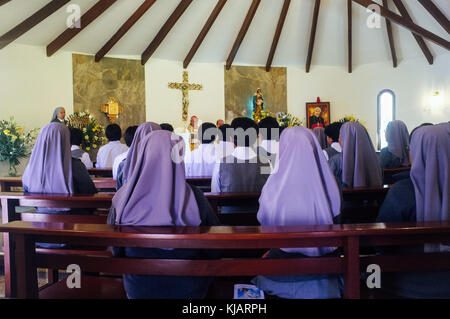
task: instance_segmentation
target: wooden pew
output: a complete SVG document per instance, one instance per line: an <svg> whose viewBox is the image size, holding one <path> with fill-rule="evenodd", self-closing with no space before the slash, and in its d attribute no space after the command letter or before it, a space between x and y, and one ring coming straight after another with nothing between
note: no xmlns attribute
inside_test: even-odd
<svg viewBox="0 0 450 319"><path fill-rule="evenodd" d="M186 181L191 185L195 186L202 190L204 192L210 192L211 190L211 177L186 177Z"/></svg>
<svg viewBox="0 0 450 319"><path fill-rule="evenodd" d="M0 177L0 192L11 192L13 187L22 188L22 177ZM117 187L116 181L111 178L92 178L93 182L98 190L103 191L115 191Z"/></svg>
<svg viewBox="0 0 450 319"><path fill-rule="evenodd" d="M409 167L405 167L389 169L385 168L383 171L384 173L383 182L384 184L388 184L390 185L395 183L394 175L405 172L409 172L411 169L410 165Z"/></svg>
<svg viewBox="0 0 450 319"><path fill-rule="evenodd" d="M14 235L16 240L14 268L17 282L17 298L86 298L91 297L84 286L80 289L69 289L63 281L39 291L37 281L37 268L51 268L66 269L69 264L78 264L83 272L100 272L119 275L124 274L183 276L215 276L219 277L268 275L333 274L342 274L344 279L344 297L354 299L360 298L360 272L366 272L367 265L376 264L380 266L383 273L390 272L428 270L450 270L450 253L440 253L407 255L403 254L385 256L381 255L361 256L359 247L417 245L428 243L448 242L450 238L450 222L404 223L377 224L264 227L118 227L106 225L35 223L17 221L4 225L0 225L0 231ZM128 247L210 249L242 249L320 247L342 247L342 254L335 256L286 259L231 259L197 260L145 259L121 258L110 256L64 255L51 252L40 252L35 249L35 242L68 243L74 245L104 245ZM100 293L96 298L105 298L124 297L123 287L117 284L119 279L97 278L88 278L81 282L90 282L87 289L96 287L95 291ZM110 290L102 289L108 282ZM110 291L115 287L116 293Z"/></svg>
<svg viewBox="0 0 450 319"><path fill-rule="evenodd" d="M14 193L0 193L0 197L2 208L2 223L6 223L18 220L34 222L84 223L93 224L106 224L106 215L89 215L59 214L41 214L32 212L18 213L16 207L71 208L81 208L110 209L112 198L115 195L111 193L106 193L91 195L71 195L32 194ZM9 234L3 234L3 246L5 274L5 296L9 297L14 295L16 287L15 283L11 279L11 274L14 274L15 269L11 267L11 263L14 263L14 255L11 254L11 250L14 244ZM54 273L48 275L52 277Z"/></svg>
<svg viewBox="0 0 450 319"><path fill-rule="evenodd" d="M89 174L94 176L97 177L111 178L113 177L112 170L111 168L102 169L98 168L90 168L92 169L88 169Z"/></svg>
<svg viewBox="0 0 450 319"><path fill-rule="evenodd" d="M234 225L257 225L256 214L252 213L244 214L240 213L232 214L219 214L219 207L228 206L238 206L243 207L247 206L254 207L259 207L259 202L260 192L243 192L231 193L204 193L205 197L207 198L213 209L220 217L223 224ZM378 205L374 206L377 212L371 212L366 215L368 216L362 216L359 210L357 215L352 211L343 211L344 219L352 220L359 218L363 220L373 221L386 195L390 188L387 184L380 188L363 188L343 189L343 199L346 201L360 201L364 200L371 201L376 201Z"/></svg>
<svg viewBox="0 0 450 319"><path fill-rule="evenodd" d="M108 193L92 195L75 195L71 196L65 195L37 194L9 193L0 193L0 197L2 206L2 219L3 223L19 220L34 222L82 223L99 224L106 224L106 215L100 215L89 216L83 215L69 215L28 213L16 214L16 206L35 207L64 208L85 208L108 209L111 207L111 203L114 193ZM261 193L258 192L254 193L206 193L205 195L217 213L220 206L236 206L257 205ZM259 224L255 213L240 213L236 214L218 214L221 222L226 225L247 225L251 226ZM378 189L368 189L344 190L344 198L369 199L384 198L389 188L385 187ZM5 267L10 273L14 271L10 266L9 260L13 257L10 253L12 243L8 234L4 234L4 253ZM10 278L6 275L6 293L8 297L14 292L14 283L11 284Z"/></svg>

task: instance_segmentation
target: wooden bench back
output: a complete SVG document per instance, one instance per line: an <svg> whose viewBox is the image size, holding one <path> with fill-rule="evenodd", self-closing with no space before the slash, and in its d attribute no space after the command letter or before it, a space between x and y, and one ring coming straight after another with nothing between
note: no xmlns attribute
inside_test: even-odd
<svg viewBox="0 0 450 319"><path fill-rule="evenodd" d="M22 184L22 177L0 177L0 192L11 192L13 188L19 188L23 191ZM92 178L93 182L96 188L101 192L115 192L117 187L116 181L111 178Z"/></svg>
<svg viewBox="0 0 450 319"><path fill-rule="evenodd" d="M112 169L108 168L110 169L90 168L92 169L88 169L88 173L93 176L98 177L105 177L110 178L114 175L112 173Z"/></svg>
<svg viewBox="0 0 450 319"><path fill-rule="evenodd" d="M384 176L383 183L387 184L391 184L395 183L394 175L405 172L409 172L411 168L410 165L409 167L405 167L389 169L384 169Z"/></svg>
<svg viewBox="0 0 450 319"><path fill-rule="evenodd" d="M430 223L405 223L377 224L268 227L122 227L105 225L33 223L16 221L5 225L0 225L0 232L8 232L16 237L15 264L18 268L17 285L17 297L22 298L38 298L37 275L37 268L57 268L64 269L71 264L78 264L82 271L118 274L166 275L175 276L240 276L304 274L344 274L345 298L360 298L360 271L370 263L377 263L383 272L422 270L450 270L450 254L446 253L410 255L375 256L361 257L359 253L360 246L372 246L413 245L436 242L448 242L450 238L450 222ZM65 255L50 252L42 253L36 252L35 242L65 243L72 245L106 245L128 247L168 248L230 249L288 248L309 247L342 247L343 255L292 259L233 259L201 260L141 259L95 256Z"/></svg>

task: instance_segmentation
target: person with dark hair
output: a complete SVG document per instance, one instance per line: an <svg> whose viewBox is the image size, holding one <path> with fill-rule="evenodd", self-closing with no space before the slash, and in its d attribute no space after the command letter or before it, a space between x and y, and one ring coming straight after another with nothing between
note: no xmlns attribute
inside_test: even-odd
<svg viewBox="0 0 450 319"><path fill-rule="evenodd" d="M164 130L172 132L174 132L174 129L172 125L168 123L163 123L161 124L160 125L161 129Z"/></svg>
<svg viewBox="0 0 450 319"><path fill-rule="evenodd" d="M83 141L83 134L82 130L75 128L70 128L70 133L71 151L72 157L78 159L84 164L87 169L89 169L93 167L93 163L90 159L89 154L80 148L81 145Z"/></svg>
<svg viewBox="0 0 450 319"><path fill-rule="evenodd" d="M449 222L450 215L450 123L443 123L436 125L424 125L411 134L412 138L410 143L411 165L410 177L398 181L391 187L381 207L377 222L383 223L402 222ZM405 298L423 298L430 299L434 298L445 299L450 298L450 276L449 271L413 271L409 272L401 272L390 274L386 272L383 287L386 291ZM450 247L447 243L443 242L403 248L399 251L419 255L425 253L433 253L449 251ZM380 250L384 253L389 254L394 250L398 253L399 247L381 247Z"/></svg>
<svg viewBox="0 0 450 319"><path fill-rule="evenodd" d="M258 125L250 118L241 117L233 120L231 124L232 132L230 138L233 143L235 148L232 154L224 158L215 165L212 177L212 192L244 192L261 191L267 179L271 172L271 167L266 158L264 163L254 149L258 136Z"/></svg>
<svg viewBox="0 0 450 319"><path fill-rule="evenodd" d="M325 130L325 134L327 137L328 144L331 145L323 150L323 151L327 160L328 160L335 155L336 155L342 152L342 149L339 143L339 138L340 130L342 126L342 123L338 122L334 122L326 127Z"/></svg>
<svg viewBox="0 0 450 319"><path fill-rule="evenodd" d="M120 126L116 124L111 124L106 127L105 134L109 142L109 143L101 147L98 152L97 157L97 161L96 168L112 168L114 160L117 156L123 153L128 150L128 147L120 142L122 136L122 132Z"/></svg>
<svg viewBox="0 0 450 319"><path fill-rule="evenodd" d="M118 167L127 157L129 150L129 149L123 153L119 155L114 159L113 166L113 180L117 180ZM131 126L126 129L126 130L124 134L124 139L128 148L131 146L134 137L138 126Z"/></svg>
<svg viewBox="0 0 450 319"><path fill-rule="evenodd" d="M280 126L277 120L273 117L267 117L258 122L259 135L259 139L258 154L264 157L269 159L272 165L275 166L279 148Z"/></svg>
<svg viewBox="0 0 450 319"><path fill-rule="evenodd" d="M277 120L273 117L267 117L263 119L258 123L260 143L259 147L260 146L269 153L277 153L278 147L278 143L280 135L280 126Z"/></svg>
<svg viewBox="0 0 450 319"><path fill-rule="evenodd" d="M214 143L218 134L218 130L216 126L212 123L206 122L201 125L199 129L199 139L201 143L198 148L197 148L192 151L187 153L185 159L186 176L191 177L196 176L200 176L207 177L212 176L213 171L216 160L216 146Z"/></svg>
<svg viewBox="0 0 450 319"><path fill-rule="evenodd" d="M232 155L232 154L234 150L234 144L231 142L230 137L232 133L232 129L231 125L227 124L223 124L218 128L219 140L218 138L219 141L216 147L217 148L216 153L216 157L219 162L225 157Z"/></svg>

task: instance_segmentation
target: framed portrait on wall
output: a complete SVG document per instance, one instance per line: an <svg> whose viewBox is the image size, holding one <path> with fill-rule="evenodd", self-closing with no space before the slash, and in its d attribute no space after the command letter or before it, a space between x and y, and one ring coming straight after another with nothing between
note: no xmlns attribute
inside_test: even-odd
<svg viewBox="0 0 450 319"><path fill-rule="evenodd" d="M316 127L322 127L324 128L329 125L331 121L330 118L330 102L311 102L306 104L306 119L308 128L312 129Z"/></svg>

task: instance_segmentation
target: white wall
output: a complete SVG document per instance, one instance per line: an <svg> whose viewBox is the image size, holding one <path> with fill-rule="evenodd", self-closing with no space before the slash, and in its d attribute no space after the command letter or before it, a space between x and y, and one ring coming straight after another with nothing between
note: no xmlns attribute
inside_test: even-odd
<svg viewBox="0 0 450 319"><path fill-rule="evenodd" d="M25 45L11 45L0 51L0 118L8 118L13 115L17 121L28 128L41 127L48 123L55 108L62 105L69 114L73 112L72 55L66 52L59 52L50 58L46 57L45 48Z"/></svg>
<svg viewBox="0 0 450 319"><path fill-rule="evenodd" d="M436 56L434 65L430 66L424 58L401 61L399 65L395 70L390 62L364 65L355 67L351 75L343 67L313 66L310 73L305 73L304 68L288 67L288 111L302 119L306 117L305 102L314 102L318 96L322 101L331 102L331 121L336 120L346 115L353 115L361 120L368 128L375 146L377 125L377 94L384 89L392 89L396 95L396 119L403 120L407 125L410 131L415 127L424 122L438 123L450 120L450 54ZM440 92L443 102L437 107L430 107L429 101L432 94L436 90Z"/></svg>
<svg viewBox="0 0 450 319"><path fill-rule="evenodd" d="M376 139L377 107L377 94L384 89L390 89L395 92L397 100L397 119L404 120L410 130L424 121L437 123L450 120L450 54L438 55L433 66L428 65L424 58L401 61L397 69L392 68L391 62L355 66L353 74L349 74L344 67L313 66L309 74L305 73L304 68L288 67L287 73L288 87L288 111L302 119L305 119L305 103L315 101L318 96L324 101L331 101L331 119L335 120L345 115L352 115L361 119L368 128L375 144ZM42 127L47 124L55 107L64 106L69 114L73 112L72 67L71 52L59 52L50 58L46 57L45 48L14 44L0 51L0 119L6 119L13 115L19 123L27 128ZM156 59L150 59L145 68L146 80L146 116L148 121L173 123L174 127L182 127L182 96L180 90L168 89L168 82L182 82L182 63ZM213 122L225 116L224 85L224 66L220 63L192 63L188 69L190 83L198 83L203 85L203 91L191 91L189 116L196 114L203 121ZM439 107L430 108L429 101L430 97L437 89L441 94L443 102ZM0 163L0 175L7 173L7 165ZM19 172L23 171L23 164Z"/></svg>
<svg viewBox="0 0 450 319"><path fill-rule="evenodd" d="M51 58L46 57L45 48L25 45L13 44L0 51L0 119L8 119L12 116L27 129L40 128L49 122L54 109L59 106L63 106L69 114L73 112L72 67L72 60L71 53L65 52L59 52ZM8 165L0 162L0 177L7 173ZM23 171L26 162L25 160L19 168L19 174Z"/></svg>
<svg viewBox="0 0 450 319"><path fill-rule="evenodd" d="M184 124L182 120L182 95L181 90L172 89L168 88L168 82L182 82L183 67L181 62L152 59L147 62L145 70L146 74L146 110L147 120L159 123L167 122L172 124L176 128L184 128ZM191 116L195 115L199 117L201 121L215 123L219 118L223 120L225 115L224 98L224 68L223 64L202 63L191 63L188 69L189 75L189 83L203 84L203 89L200 91L189 91L189 97L190 101L188 121Z"/></svg>

